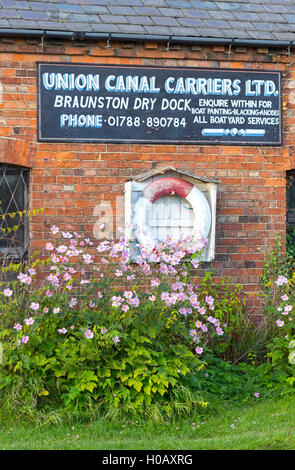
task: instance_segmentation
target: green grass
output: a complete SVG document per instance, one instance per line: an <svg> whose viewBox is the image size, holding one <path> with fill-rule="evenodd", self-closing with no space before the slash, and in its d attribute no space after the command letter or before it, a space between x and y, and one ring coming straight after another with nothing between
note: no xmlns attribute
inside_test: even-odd
<svg viewBox="0 0 295 470"><path fill-rule="evenodd" d="M101 418L89 424L64 425L64 424L39 426L34 428L30 425L14 425L5 423L1 424L0 441L0 450L7 450L169 450L295 450L295 395L287 398L267 400L258 398L250 404L235 405L221 404L215 411L197 412L193 417L177 419L159 424L151 422L141 423L135 420L130 423L126 420L114 422Z"/></svg>

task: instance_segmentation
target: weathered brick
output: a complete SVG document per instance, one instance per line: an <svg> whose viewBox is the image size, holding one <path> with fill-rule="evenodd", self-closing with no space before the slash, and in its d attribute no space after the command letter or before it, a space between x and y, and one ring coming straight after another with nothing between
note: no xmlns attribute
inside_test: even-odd
<svg viewBox="0 0 295 470"><path fill-rule="evenodd" d="M74 228L83 226L91 236L93 225L93 208L102 200L114 202L117 196L122 196L123 184L128 177L168 164L196 175L221 179L218 189L216 248L217 255L214 264L221 275L229 275L234 282L242 282L245 291L249 293L254 311L259 308L254 294L259 290L259 278L263 264L263 256L267 248L271 247L278 233L285 234L285 171L295 167L295 159L291 150L294 144L294 131L292 97L294 87L295 69L292 60L288 66L288 82L284 81L284 100L289 101L288 110L291 114L285 118L284 138L285 142L283 147L201 145L57 143L36 142L36 61L51 61L95 63L142 65L169 64L175 66L209 67L212 61L222 68L250 68L270 71L274 57L277 69L285 69L284 57L263 49L232 50L229 55L227 47L203 45L199 51L193 52L190 45L182 46L177 50L167 50L166 44L133 44L130 50L118 42L105 49L106 42L76 44L70 41L56 45L44 42L42 51L39 44L29 44L19 40L0 46L1 74L0 78L5 88L1 105L0 136L0 157L2 163L10 163L34 168L31 175L31 206L37 208L41 205L46 208L46 214L32 223L32 246L43 248L48 236L49 227L48 222L70 225ZM208 6L211 2L183 2L188 4L183 16L176 16L179 26L145 25L155 30L165 32L190 30L180 19L185 17L197 20L215 20L209 13L209 8L204 7L202 18L185 13L200 3ZM134 19L148 23L151 9L157 10L157 3L135 2L133 8L137 16L131 15L124 24L127 29L139 25ZM241 9L221 9L225 14L223 20L231 21L230 16L249 11L243 8L244 2L233 2L240 4ZM161 7L167 10L163 18L169 18L168 9L182 9L171 2ZM236 18L242 22L252 20L241 15ZM84 8L92 6L82 1L77 6ZM101 26L117 29L116 23ZM103 4L101 13L111 12ZM51 1L51 13L56 2ZM61 24L63 29L73 26ZM80 15L76 8L73 14ZM204 29L204 35L208 35L208 30Z"/></svg>

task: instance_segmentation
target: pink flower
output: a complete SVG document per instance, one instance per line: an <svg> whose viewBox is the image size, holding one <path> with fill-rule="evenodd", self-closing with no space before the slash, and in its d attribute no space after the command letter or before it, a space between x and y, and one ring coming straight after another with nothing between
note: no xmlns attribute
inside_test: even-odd
<svg viewBox="0 0 295 470"><path fill-rule="evenodd" d="M118 343L120 341L119 336L114 336L116 337L112 338L115 343Z"/></svg>
<svg viewBox="0 0 295 470"><path fill-rule="evenodd" d="M60 259L59 257L54 254L51 254L51 258L53 263L58 263Z"/></svg>
<svg viewBox="0 0 295 470"><path fill-rule="evenodd" d="M58 329L58 332L62 334L66 334L67 333L67 329L63 327L62 329Z"/></svg>
<svg viewBox="0 0 295 470"><path fill-rule="evenodd" d="M124 291L124 297L128 299L131 299L133 296L133 292L131 291Z"/></svg>
<svg viewBox="0 0 295 470"><path fill-rule="evenodd" d="M177 311L180 311L178 312L185 316L187 315L187 309L185 308L181 308Z"/></svg>
<svg viewBox="0 0 295 470"><path fill-rule="evenodd" d="M72 238L72 236L70 232L62 232L63 238L68 238L68 239Z"/></svg>
<svg viewBox="0 0 295 470"><path fill-rule="evenodd" d="M128 300L128 303L131 305L135 306L135 307L139 306L140 302L138 298L139 297L136 297L133 299Z"/></svg>
<svg viewBox="0 0 295 470"><path fill-rule="evenodd" d="M50 229L53 234L55 234L59 232L59 228L54 225L50 228Z"/></svg>
<svg viewBox="0 0 295 470"><path fill-rule="evenodd" d="M88 339L92 339L94 335L92 331L88 329L88 330L85 331L85 337Z"/></svg>
<svg viewBox="0 0 295 470"><path fill-rule="evenodd" d="M196 294L193 294L191 295L189 301L190 299L191 304L198 304L198 299Z"/></svg>
<svg viewBox="0 0 295 470"><path fill-rule="evenodd" d="M283 321L279 319L279 320L276 321L276 323L278 327L282 327L284 325L284 321Z"/></svg>
<svg viewBox="0 0 295 470"><path fill-rule="evenodd" d="M201 347L196 347L195 350L197 354L202 354L203 352L203 348Z"/></svg>
<svg viewBox="0 0 295 470"><path fill-rule="evenodd" d="M162 260L167 263L169 263L171 259L171 256L166 253L163 253L162 256Z"/></svg>
<svg viewBox="0 0 295 470"><path fill-rule="evenodd" d="M224 334L223 330L219 327L216 328L216 333L219 335L223 335Z"/></svg>
<svg viewBox="0 0 295 470"><path fill-rule="evenodd" d="M22 342L26 344L29 340L29 336L22 336Z"/></svg>
<svg viewBox="0 0 295 470"><path fill-rule="evenodd" d="M31 302L30 308L35 311L39 309L39 303L37 303Z"/></svg>
<svg viewBox="0 0 295 470"><path fill-rule="evenodd" d="M51 242L47 242L46 245L46 250L50 251L54 249L53 244Z"/></svg>
<svg viewBox="0 0 295 470"><path fill-rule="evenodd" d="M11 289L7 288L3 290L3 295L7 297L10 297L13 293L13 291Z"/></svg>
<svg viewBox="0 0 295 470"><path fill-rule="evenodd" d="M93 263L92 256L89 254L84 254L82 255L84 263L87 264Z"/></svg>
<svg viewBox="0 0 295 470"><path fill-rule="evenodd" d="M259 392L255 392L254 395L257 399L260 395Z"/></svg>
<svg viewBox="0 0 295 470"><path fill-rule="evenodd" d="M17 277L20 281L21 282L28 284L30 284L32 279L31 278L31 277L26 274L22 273L20 273Z"/></svg>
<svg viewBox="0 0 295 470"><path fill-rule="evenodd" d="M77 298L72 298L69 304L70 307L74 307L77 303Z"/></svg>
<svg viewBox="0 0 295 470"><path fill-rule="evenodd" d="M25 319L24 321L26 324L27 325L32 325L34 322L34 320L31 316L29 319Z"/></svg>
<svg viewBox="0 0 295 470"><path fill-rule="evenodd" d="M60 312L60 309L61 308L57 307L53 309L53 313L54 313L56 314Z"/></svg>
<svg viewBox="0 0 295 470"><path fill-rule="evenodd" d="M101 333L104 334L108 331L104 326L102 329L101 327Z"/></svg>
<svg viewBox="0 0 295 470"><path fill-rule="evenodd" d="M22 329L22 325L20 323L16 323L14 326L14 330L15 328L18 332L19 331Z"/></svg>
<svg viewBox="0 0 295 470"><path fill-rule="evenodd" d="M199 266L199 261L197 259L193 259L191 262L191 263L196 270Z"/></svg>
<svg viewBox="0 0 295 470"><path fill-rule="evenodd" d="M182 288L182 284L183 283L177 282L171 285L171 289L174 291L176 291Z"/></svg>
<svg viewBox="0 0 295 470"><path fill-rule="evenodd" d="M63 277L64 280L67 281L72 279L72 276L68 273L66 272Z"/></svg>
<svg viewBox="0 0 295 470"><path fill-rule="evenodd" d="M167 265L163 263L161 263L160 266L160 272L164 274L165 275L169 274L169 271Z"/></svg>
<svg viewBox="0 0 295 470"><path fill-rule="evenodd" d="M168 292L162 292L161 295L161 300L165 300L164 301L168 299L169 299L169 296Z"/></svg>
<svg viewBox="0 0 295 470"><path fill-rule="evenodd" d="M127 312L129 310L129 306L125 304L126 305L124 305L120 308L125 312Z"/></svg>
<svg viewBox="0 0 295 470"><path fill-rule="evenodd" d="M59 247L58 245L57 252L61 253L65 253L67 250L68 249L66 245L60 245Z"/></svg>
<svg viewBox="0 0 295 470"><path fill-rule="evenodd" d="M286 284L288 283L288 279L284 276L280 275L275 282L275 284L279 285L277 286L283 286L281 285Z"/></svg>

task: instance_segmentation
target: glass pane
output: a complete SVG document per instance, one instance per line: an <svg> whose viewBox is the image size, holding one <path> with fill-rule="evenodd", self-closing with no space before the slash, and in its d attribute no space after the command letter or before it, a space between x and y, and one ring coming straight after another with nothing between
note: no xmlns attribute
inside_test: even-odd
<svg viewBox="0 0 295 470"><path fill-rule="evenodd" d="M2 218L0 220L0 228L5 230L0 232L0 248L2 252L8 249L18 257L22 256L27 247L27 239L26 235L27 225L27 218L15 213L21 211L28 210L28 170L15 167L11 167L4 165L0 165L0 215L7 214ZM12 229L17 227L17 230Z"/></svg>
<svg viewBox="0 0 295 470"><path fill-rule="evenodd" d="M288 210L293 209L295 209L295 175L292 175L288 176L288 182L286 194L287 196L287 208Z"/></svg>

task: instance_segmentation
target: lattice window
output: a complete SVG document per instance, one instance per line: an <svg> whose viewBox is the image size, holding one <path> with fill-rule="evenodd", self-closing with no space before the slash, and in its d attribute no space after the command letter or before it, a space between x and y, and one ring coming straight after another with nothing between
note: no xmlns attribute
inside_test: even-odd
<svg viewBox="0 0 295 470"><path fill-rule="evenodd" d="M24 168L2 164L0 164L0 229L6 229L0 231L0 253L1 257L5 256L10 261L26 260L28 253L29 238L28 227L28 217L24 214L29 208L29 170ZM22 214L18 214L21 210Z"/></svg>

